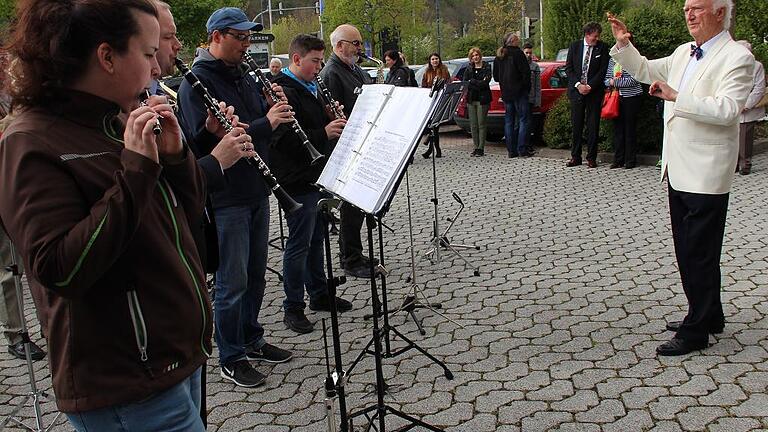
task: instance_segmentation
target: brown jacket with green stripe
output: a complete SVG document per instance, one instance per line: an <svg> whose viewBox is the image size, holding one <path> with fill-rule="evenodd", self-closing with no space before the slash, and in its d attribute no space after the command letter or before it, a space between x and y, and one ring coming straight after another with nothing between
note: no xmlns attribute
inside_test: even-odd
<svg viewBox="0 0 768 432"><path fill-rule="evenodd" d="M0 140L0 219L24 260L30 286L42 303L45 331L47 335L54 390L60 411L77 412L142 400L182 381L202 365L211 351L212 319L202 268L190 227L200 227L205 193L203 177L191 152L178 164L158 163L124 148L117 105L89 94L66 90L58 102L20 112Z"/></svg>

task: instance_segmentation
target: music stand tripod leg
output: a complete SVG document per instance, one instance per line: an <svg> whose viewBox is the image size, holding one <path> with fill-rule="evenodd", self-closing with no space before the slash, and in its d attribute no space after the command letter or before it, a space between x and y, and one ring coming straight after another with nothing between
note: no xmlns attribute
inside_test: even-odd
<svg viewBox="0 0 768 432"><path fill-rule="evenodd" d="M19 258L14 245L10 244L12 263L5 268L13 275L20 318L21 329L20 336L24 345L25 353L25 358L29 380L30 390L0 426L0 430L12 421L29 430L37 432L44 432L50 430L55 424L61 414L59 411L53 419L49 427L45 428L44 426L40 404L41 400L45 400L50 397L45 391L38 389L33 364L31 357L31 343L24 313L24 309L23 292L21 278L22 274L19 265ZM32 398L35 420L35 428L28 426L21 420L15 417L27 403Z"/></svg>

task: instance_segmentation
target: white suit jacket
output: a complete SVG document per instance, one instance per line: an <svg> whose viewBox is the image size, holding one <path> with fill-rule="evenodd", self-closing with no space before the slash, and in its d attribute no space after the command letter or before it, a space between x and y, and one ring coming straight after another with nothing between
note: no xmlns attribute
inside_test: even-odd
<svg viewBox="0 0 768 432"><path fill-rule="evenodd" d="M706 53L675 102L664 102L664 134L661 179L667 176L671 187L679 191L706 194L724 194L730 191L738 156L739 118L751 89L753 79L754 57L748 50L736 42L726 33L720 37ZM668 57L650 60L640 55L636 48L630 44L619 51L615 45L609 54L639 81L649 84L654 81L664 81L677 90L691 56L690 42L680 46Z"/></svg>

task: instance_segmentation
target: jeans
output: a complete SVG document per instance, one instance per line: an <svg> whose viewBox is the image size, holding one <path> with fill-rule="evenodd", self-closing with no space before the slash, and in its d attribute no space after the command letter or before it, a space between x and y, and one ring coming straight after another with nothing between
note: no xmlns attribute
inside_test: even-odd
<svg viewBox="0 0 768 432"><path fill-rule="evenodd" d="M324 237L322 221L322 217L317 208L317 204L321 197L321 193L317 190L305 194L292 196L296 201L303 204L302 208L286 215L289 232L285 247L283 261L284 289L286 297L283 303L284 311L305 309L304 296L305 285L311 301L327 295L326 281L324 270Z"/></svg>
<svg viewBox="0 0 768 432"><path fill-rule="evenodd" d="M489 104L483 105L476 101L477 102L471 102L467 104L470 123L470 128L475 150L484 150L486 139L486 121L489 108Z"/></svg>
<svg viewBox="0 0 768 432"><path fill-rule="evenodd" d="M219 243L220 265L216 275L216 295L214 304L215 330L215 337L219 351L220 365L228 365L243 358L246 352L252 349L258 349L265 344L264 337L264 329L258 321L259 312L264 298L269 228L269 202L267 197L251 205L226 207L215 210Z"/></svg>
<svg viewBox="0 0 768 432"><path fill-rule="evenodd" d="M122 432L136 431L201 432L205 431L200 415L201 393L201 368L199 368L183 381L170 388L141 401L97 409L89 411L66 414L70 422L78 432L107 431L113 432L117 431Z"/></svg>
<svg viewBox="0 0 768 432"><path fill-rule="evenodd" d="M517 97L513 102L504 101L505 109L505 122L504 126L505 134L505 142L509 154L523 154L527 153L528 128L530 112L530 107L527 94Z"/></svg>

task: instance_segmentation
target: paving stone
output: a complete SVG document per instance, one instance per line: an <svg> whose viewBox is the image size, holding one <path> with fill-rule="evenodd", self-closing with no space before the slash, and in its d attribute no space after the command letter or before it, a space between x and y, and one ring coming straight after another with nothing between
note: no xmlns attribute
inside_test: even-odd
<svg viewBox="0 0 768 432"><path fill-rule="evenodd" d="M626 413L626 415L612 423L603 426L603 432L620 432L634 430L649 430L654 424L649 413L644 410L631 410Z"/></svg>
<svg viewBox="0 0 768 432"><path fill-rule="evenodd" d="M737 415L741 416L756 417L768 417L768 395L762 394L752 394L748 399L730 410Z"/></svg>
<svg viewBox="0 0 768 432"><path fill-rule="evenodd" d="M601 401L596 407L584 412L577 413L575 417L577 421L589 423L611 423L617 418L624 416L626 413L624 406L620 401L613 399L606 399Z"/></svg>
<svg viewBox="0 0 768 432"><path fill-rule="evenodd" d="M728 415L727 414L726 410L720 407L691 407L686 411L677 415L679 421L681 426L684 430L697 431L705 430L711 422L720 417Z"/></svg>

